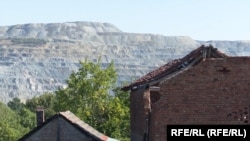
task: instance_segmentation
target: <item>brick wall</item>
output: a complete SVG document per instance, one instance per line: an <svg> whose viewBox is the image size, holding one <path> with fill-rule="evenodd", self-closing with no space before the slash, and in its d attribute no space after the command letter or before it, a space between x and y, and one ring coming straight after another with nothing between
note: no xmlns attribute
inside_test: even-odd
<svg viewBox="0 0 250 141"><path fill-rule="evenodd" d="M161 82L160 87L161 98L154 106L151 115L150 138L151 141L167 141L166 132L166 125L171 124L246 124L250 123L249 117L250 105L250 57L229 57L231 58L219 59L208 59L189 69L168 80Z"/></svg>
<svg viewBox="0 0 250 141"><path fill-rule="evenodd" d="M144 106L144 95L145 93L149 93L149 90L144 90L144 88L139 88L138 90L134 91L131 92L130 97L131 104L130 105L130 115L131 121L130 119L131 133L131 141L142 141L144 136L146 124L146 118Z"/></svg>

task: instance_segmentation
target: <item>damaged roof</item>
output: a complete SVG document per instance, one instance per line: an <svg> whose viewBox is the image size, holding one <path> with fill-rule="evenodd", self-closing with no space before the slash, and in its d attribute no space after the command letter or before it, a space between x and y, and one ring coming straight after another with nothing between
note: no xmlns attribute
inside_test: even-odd
<svg viewBox="0 0 250 141"><path fill-rule="evenodd" d="M66 111L64 112L60 112L55 115L49 119L45 121L42 125L37 127L31 131L27 134L22 137L19 141L23 141L40 129L46 125L51 121L60 117L64 118L67 121L75 127L80 130L85 134L87 134L93 138L98 141L118 141L118 140L111 138L101 133L83 121L71 112L70 111Z"/></svg>
<svg viewBox="0 0 250 141"><path fill-rule="evenodd" d="M179 71L186 67L191 65L193 66L200 62L202 60L203 60L207 58L223 58L228 57L227 55L217 50L217 49L210 45L208 46L203 45L198 48L194 50L188 54L184 57L183 58L174 60L166 64L147 74L138 79L132 83L122 88L122 90L126 91L131 89L140 85L149 84L169 75Z"/></svg>

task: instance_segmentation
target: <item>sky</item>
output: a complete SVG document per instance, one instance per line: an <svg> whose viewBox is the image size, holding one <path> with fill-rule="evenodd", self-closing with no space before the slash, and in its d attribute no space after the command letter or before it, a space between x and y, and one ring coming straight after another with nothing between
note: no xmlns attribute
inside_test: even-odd
<svg viewBox="0 0 250 141"><path fill-rule="evenodd" d="M250 0L0 0L0 26L12 25L30 23L55 23L64 22L85 21L111 23L124 32L137 33L145 33L158 34L168 36L188 36L196 40L201 40L205 41L212 40L250 40Z"/></svg>

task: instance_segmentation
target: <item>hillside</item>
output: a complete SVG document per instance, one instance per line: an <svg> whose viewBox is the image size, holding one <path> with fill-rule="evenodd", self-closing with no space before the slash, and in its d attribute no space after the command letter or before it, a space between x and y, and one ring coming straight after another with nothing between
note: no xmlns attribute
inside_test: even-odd
<svg viewBox="0 0 250 141"><path fill-rule="evenodd" d="M250 55L250 41L197 41L189 37L183 36L167 36L151 34L147 34L127 33L122 31L113 25L108 23L82 22L72 22L68 23L31 24L7 26L0 27L0 78L0 91L1 89L0 101L6 102L14 97L18 97L23 100L49 91L53 91L60 87L66 87L65 81L69 76L72 71L76 71L79 66L79 61L87 58L95 62L100 56L103 67L104 67L113 60L118 73L118 85L126 82L130 82L135 79L160 66L174 59L182 57L189 52L203 44L211 44L229 55Z"/></svg>

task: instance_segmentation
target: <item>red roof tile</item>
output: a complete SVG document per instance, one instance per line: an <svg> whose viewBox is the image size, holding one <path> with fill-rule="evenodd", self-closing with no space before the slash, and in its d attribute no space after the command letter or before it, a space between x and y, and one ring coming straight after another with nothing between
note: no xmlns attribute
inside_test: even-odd
<svg viewBox="0 0 250 141"><path fill-rule="evenodd" d="M194 61L200 61L203 59L208 58L223 58L228 56L217 50L217 49L210 45L211 46L206 46L202 45L202 46L194 50L184 57L183 58L174 60L168 63L149 73L143 76L135 81L129 85L122 88L122 90L130 90L132 87L140 85L146 84L157 81L158 80L161 78L173 73L190 64L194 63ZM199 62L196 62L194 65L198 63Z"/></svg>

